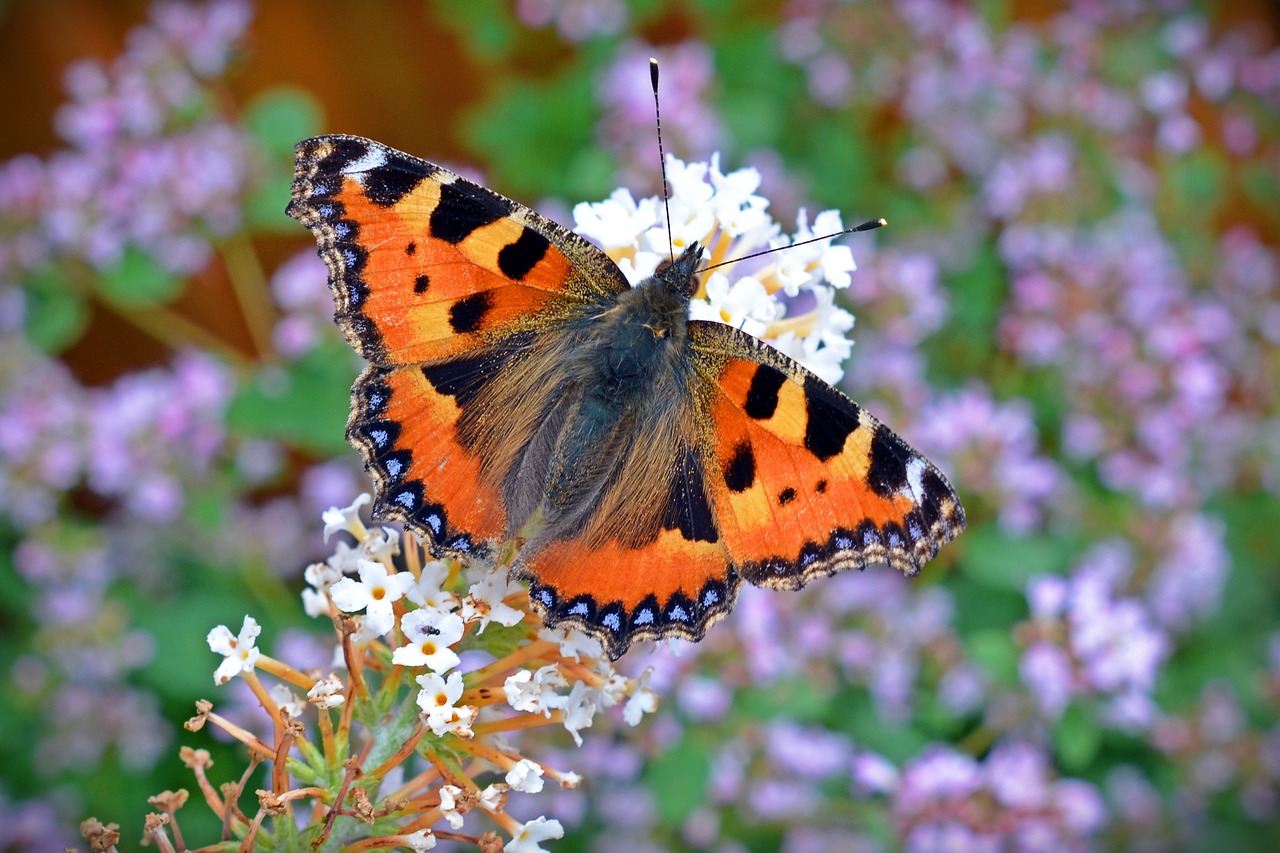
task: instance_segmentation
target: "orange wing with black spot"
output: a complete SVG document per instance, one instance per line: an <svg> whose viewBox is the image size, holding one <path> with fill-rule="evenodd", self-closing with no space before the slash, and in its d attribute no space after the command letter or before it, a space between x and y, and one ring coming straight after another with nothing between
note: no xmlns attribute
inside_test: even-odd
<svg viewBox="0 0 1280 853"><path fill-rule="evenodd" d="M520 353L532 334L630 287L623 275L601 251L577 235L529 209L434 164L360 137L333 134L299 142L288 214L308 227L316 238L335 300L335 320L355 349L371 363L354 387L347 436L362 452L376 483L374 516L402 521L429 537L436 549L466 554L503 535L506 518L497 473L484 469L478 448L468 444L456 429L466 403Z"/></svg>
<svg viewBox="0 0 1280 853"><path fill-rule="evenodd" d="M738 574L752 584L795 590L813 579L883 561L910 576L965 528L964 509L949 483L936 467L854 402L788 357L751 336L721 323L690 322L690 350L700 380L695 391L701 407L706 478L721 541Z"/></svg>
<svg viewBox="0 0 1280 853"><path fill-rule="evenodd" d="M518 332L538 328L573 306L611 297L629 287L625 277L601 251L575 234L527 208L436 165L360 137L331 134L298 143L292 198L286 212L309 228L318 241L336 303L335 318L354 348L374 364L410 364L434 361L495 343Z"/></svg>

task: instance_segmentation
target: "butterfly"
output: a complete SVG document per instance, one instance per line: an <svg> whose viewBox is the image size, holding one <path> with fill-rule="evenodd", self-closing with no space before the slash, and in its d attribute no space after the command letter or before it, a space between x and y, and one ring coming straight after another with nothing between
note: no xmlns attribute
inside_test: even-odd
<svg viewBox="0 0 1280 853"><path fill-rule="evenodd" d="M602 249L532 210L424 160L360 137L330 134L298 143L289 214L311 230L328 269L338 326L368 364L354 385L347 437L362 453L375 484L374 516L398 521L423 536L434 553L489 558L507 545L516 551L509 574L528 583L531 603L547 625L573 626L597 638L614 660L639 640L675 637L696 641L733 607L742 583L796 590L814 579L881 561L911 576L965 528L964 508L942 472L857 404L790 358L734 326L688 318L702 259L702 248L693 243L634 288Z"/></svg>

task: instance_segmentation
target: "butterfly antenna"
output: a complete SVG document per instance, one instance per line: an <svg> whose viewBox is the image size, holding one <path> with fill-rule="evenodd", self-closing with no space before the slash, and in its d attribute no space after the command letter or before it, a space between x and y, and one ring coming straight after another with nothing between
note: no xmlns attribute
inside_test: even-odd
<svg viewBox="0 0 1280 853"><path fill-rule="evenodd" d="M669 252L672 262L674 262L674 244L672 234L669 206L669 194L662 139L658 88L659 72L657 59L650 57L651 82L655 104L655 113L663 189L663 198L669 242Z"/></svg>
<svg viewBox="0 0 1280 853"><path fill-rule="evenodd" d="M723 266L812 243L832 239L847 234L869 231L887 225L887 221L882 218L865 222L857 226L827 235L815 237L798 242L757 252L744 256L723 261L706 267L699 270L700 273Z"/></svg>

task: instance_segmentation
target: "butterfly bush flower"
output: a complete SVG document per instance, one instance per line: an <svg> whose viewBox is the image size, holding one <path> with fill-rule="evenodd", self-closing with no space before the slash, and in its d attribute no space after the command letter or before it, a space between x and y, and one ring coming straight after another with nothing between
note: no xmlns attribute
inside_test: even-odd
<svg viewBox="0 0 1280 853"><path fill-rule="evenodd" d="M769 200L757 194L761 174L750 167L723 174L717 153L707 162L686 162L668 155L670 238L661 198L651 196L637 201L624 189L602 202L578 204L573 210L578 232L600 244L634 284L653 273L659 262L696 241L709 250L708 265L842 231L843 225L838 211L823 211L811 226L803 210L799 215L794 236L787 239L767 211ZM727 323L769 341L830 383L838 382L844 374L843 363L852 350L847 334L854 324L853 316L834 304L836 290L850 286L850 272L856 268L849 247L835 245L828 239L781 251L760 262L747 261L704 273L690 306L690 318Z"/></svg>
<svg viewBox="0 0 1280 853"><path fill-rule="evenodd" d="M507 584L505 571L425 559L420 545L409 535L397 541L387 529L369 527L359 514L371 502L365 494L348 506L324 511L324 536L337 539L330 559L307 568L306 611L333 624L337 639L331 670L303 670L260 649L261 626L247 616L238 635L221 625L208 633L209 649L224 658L214 674L219 686L240 675L270 721L269 734L258 735L208 701L199 702L189 730L213 724L241 743L255 762L266 762L271 769L254 795L243 789L249 774L238 784L215 789L205 772L210 760L201 750L183 749L183 761L193 770L205 801L246 849L288 838L306 824L319 849L433 848L441 836L486 850L539 851L543 842L564 836L563 824L542 815L525 820L508 811L510 801L577 787L582 777L534 758L516 745L522 733L541 727L566 729L578 744L598 713L617 706L617 716L634 727L658 705L647 674L633 680L615 671L598 642L575 631L544 629L531 609L525 588ZM166 814L176 834L176 807ZM489 828L484 830L470 815L482 815Z"/></svg>

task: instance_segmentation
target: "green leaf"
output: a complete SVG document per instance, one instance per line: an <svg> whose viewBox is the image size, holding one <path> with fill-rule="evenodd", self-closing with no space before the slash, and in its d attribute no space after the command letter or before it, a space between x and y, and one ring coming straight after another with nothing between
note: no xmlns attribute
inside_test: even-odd
<svg viewBox="0 0 1280 853"><path fill-rule="evenodd" d="M991 676L1002 683L1012 685L1018 683L1018 650L1011 638L1007 629L987 629L973 632L965 638L965 644L973 660Z"/></svg>
<svg viewBox="0 0 1280 853"><path fill-rule="evenodd" d="M323 111L317 100L310 93L287 85L264 90L252 99L245 110L244 125L251 136L267 154L291 158L295 144L305 138L315 135L323 125Z"/></svg>
<svg viewBox="0 0 1280 853"><path fill-rule="evenodd" d="M349 359L318 350L296 363L267 367L233 399L227 414L228 427L235 431L252 436L278 439L293 447L308 449L324 455L346 452L345 426L349 404L349 391L354 375Z"/></svg>
<svg viewBox="0 0 1280 853"><path fill-rule="evenodd" d="M245 201L245 221L250 228L291 233L298 233L302 227L284 213L291 196L292 175L282 169L261 179L250 191Z"/></svg>
<svg viewBox="0 0 1280 853"><path fill-rule="evenodd" d="M182 288L183 279L162 267L151 255L136 247L131 246L126 248L118 263L99 278L99 289L103 296L117 305L124 307L148 307L163 304L175 298Z"/></svg>
<svg viewBox="0 0 1280 853"><path fill-rule="evenodd" d="M1028 581L1033 575L1061 573L1066 570L1073 550L1070 544L1049 536L1041 535L1009 536L992 527L983 527L968 531L965 553L961 566L964 576L978 584L995 589L1024 592Z"/></svg>
<svg viewBox="0 0 1280 853"><path fill-rule="evenodd" d="M710 764L703 748L696 744L689 743L687 739L658 756L649 763L646 774L646 782L653 795L660 820L665 826L677 826L704 802L711 775Z"/></svg>
<svg viewBox="0 0 1280 853"><path fill-rule="evenodd" d="M1100 728L1088 719L1078 706L1073 704L1067 708L1054 734L1054 747L1063 768L1068 772L1077 773L1087 769L1093 764L1099 752L1102 742L1102 733Z"/></svg>
<svg viewBox="0 0 1280 853"><path fill-rule="evenodd" d="M80 338L87 323L88 313L83 298L69 287L64 271L56 267L48 266L39 271L24 284L24 328L28 339L46 353L57 354Z"/></svg>

